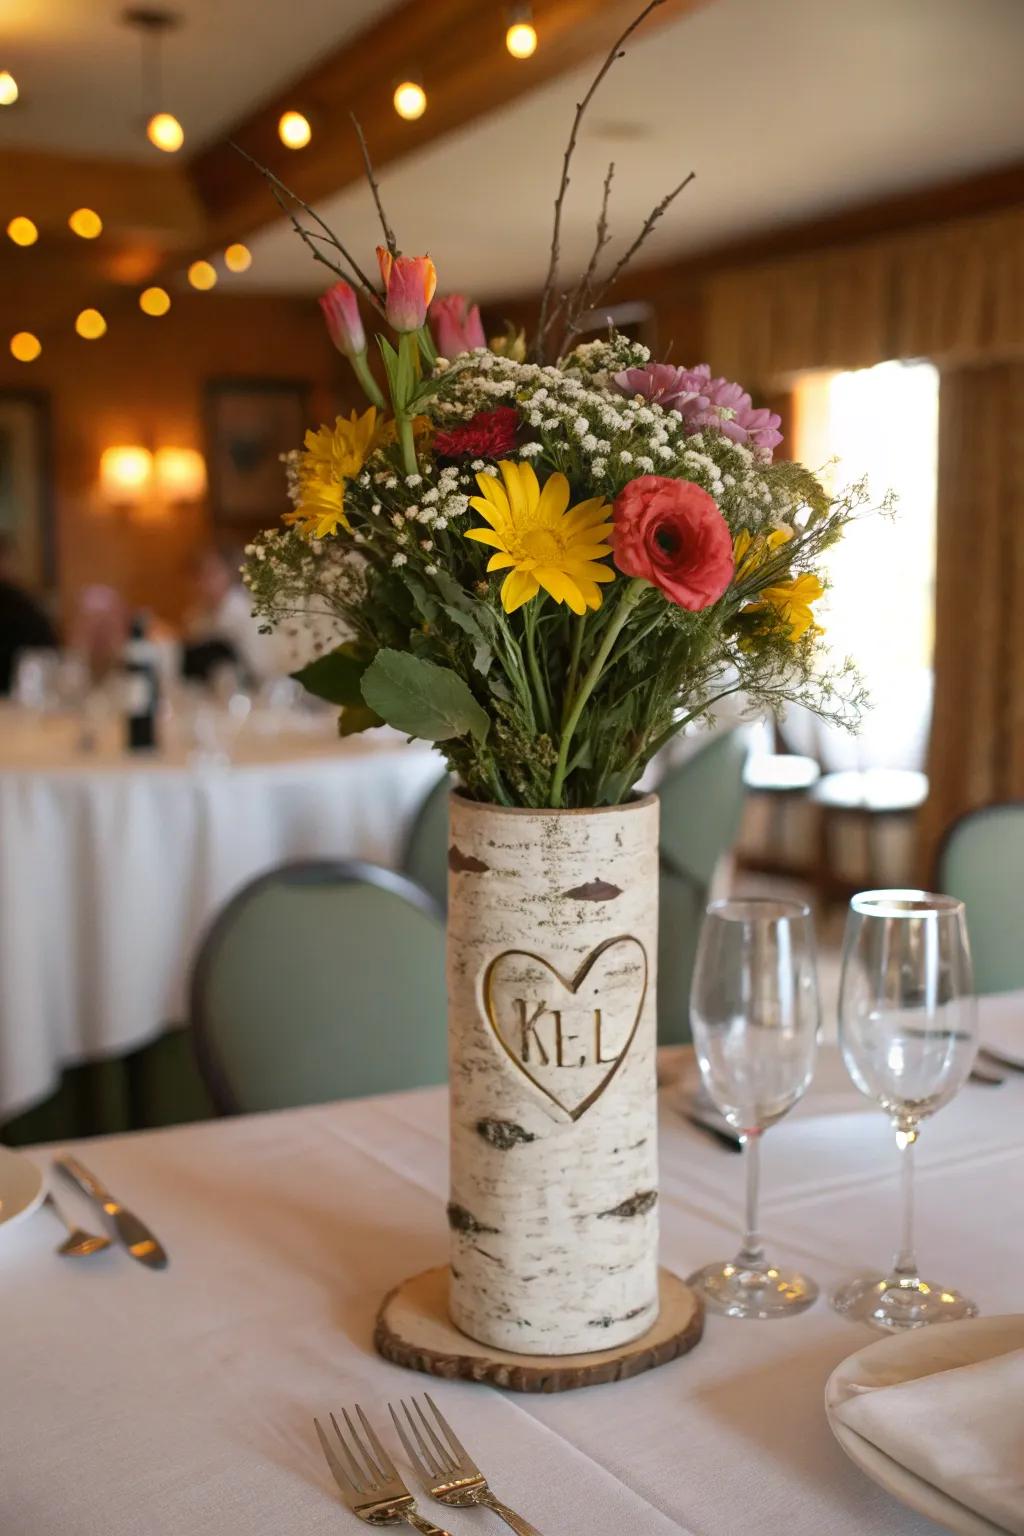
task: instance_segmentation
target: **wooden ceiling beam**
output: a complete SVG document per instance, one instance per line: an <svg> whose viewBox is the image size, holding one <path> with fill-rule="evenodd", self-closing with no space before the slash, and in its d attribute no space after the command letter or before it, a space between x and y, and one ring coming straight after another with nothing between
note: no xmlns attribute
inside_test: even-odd
<svg viewBox="0 0 1024 1536"><path fill-rule="evenodd" d="M220 141L195 156L188 169L216 241L244 238L281 215L259 174L232 147L233 142L270 169L304 201L317 203L363 177L363 166L351 116L359 118L377 168L414 152L604 53L641 8L640 0L533 0L533 19L539 35L538 51L527 61L514 60L504 47L505 9L502 0L406 0L229 129ZM421 79L428 96L427 112L416 122L400 120L391 102L395 85L409 76ZM287 109L298 109L309 118L314 132L310 144L298 153L282 146L277 135L278 118ZM645 21L639 37L700 7L711 0L665 0Z"/></svg>

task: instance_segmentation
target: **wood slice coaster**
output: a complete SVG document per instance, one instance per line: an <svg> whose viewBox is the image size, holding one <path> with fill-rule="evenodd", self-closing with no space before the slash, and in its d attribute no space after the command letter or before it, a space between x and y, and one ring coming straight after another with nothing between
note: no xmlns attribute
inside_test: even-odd
<svg viewBox="0 0 1024 1536"><path fill-rule="evenodd" d="M625 1379L668 1363L692 1349L702 1337L704 1322L702 1298L666 1269L659 1270L660 1315L653 1327L633 1342L600 1352L557 1356L522 1355L475 1342L456 1328L447 1313L449 1271L445 1265L421 1273L401 1283L384 1300L377 1315L374 1342L379 1354L395 1364L444 1378L478 1381L519 1392L558 1392Z"/></svg>

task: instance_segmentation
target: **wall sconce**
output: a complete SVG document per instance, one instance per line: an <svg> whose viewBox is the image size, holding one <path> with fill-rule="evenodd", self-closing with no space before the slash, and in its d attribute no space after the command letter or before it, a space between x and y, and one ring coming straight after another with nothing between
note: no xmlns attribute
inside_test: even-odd
<svg viewBox="0 0 1024 1536"><path fill-rule="evenodd" d="M100 461L100 486L104 499L111 505L131 506L139 504L145 497L153 477L153 456L148 449L139 445L117 445L104 449Z"/></svg>
<svg viewBox="0 0 1024 1536"><path fill-rule="evenodd" d="M161 500L170 503L190 502L201 499L206 492L207 478L206 465L203 455L197 450L191 448L161 447L155 454L154 464L156 489Z"/></svg>

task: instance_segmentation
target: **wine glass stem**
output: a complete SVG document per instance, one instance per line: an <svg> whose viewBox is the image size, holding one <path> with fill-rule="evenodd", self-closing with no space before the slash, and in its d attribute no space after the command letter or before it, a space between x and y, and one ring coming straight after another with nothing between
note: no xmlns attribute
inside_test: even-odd
<svg viewBox="0 0 1024 1536"><path fill-rule="evenodd" d="M743 1136L744 1158L746 1169L746 1200L744 1233L742 1246L736 1262L739 1267L750 1268L762 1267L764 1260L764 1252L758 1225L759 1187L760 1181L760 1131L746 1131Z"/></svg>
<svg viewBox="0 0 1024 1536"><path fill-rule="evenodd" d="M897 1140L901 1154L902 1224L900 1247L893 1261L893 1276L904 1283L911 1282L916 1283L919 1277L915 1252L914 1229L914 1148L917 1138L916 1129L897 1128Z"/></svg>

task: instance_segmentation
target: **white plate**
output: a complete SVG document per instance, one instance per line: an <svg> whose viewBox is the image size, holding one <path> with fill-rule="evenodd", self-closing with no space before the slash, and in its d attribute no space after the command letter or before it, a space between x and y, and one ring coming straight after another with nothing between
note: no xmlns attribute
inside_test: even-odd
<svg viewBox="0 0 1024 1536"><path fill-rule="evenodd" d="M0 1145L0 1227L11 1224L33 1212L43 1200L45 1191L43 1173L28 1157Z"/></svg>
<svg viewBox="0 0 1024 1536"><path fill-rule="evenodd" d="M839 1365L826 1384L825 1405L830 1428L844 1451L866 1474L904 1504L961 1536L1008 1536L1004 1528L995 1525L919 1477L838 1420L834 1412L841 1404L861 1390L916 1379L937 1369L980 1361L1024 1346L1024 1316L1014 1315L946 1323L881 1340L857 1352ZM956 1361L936 1359L935 1335L941 1332L943 1346L953 1346Z"/></svg>

